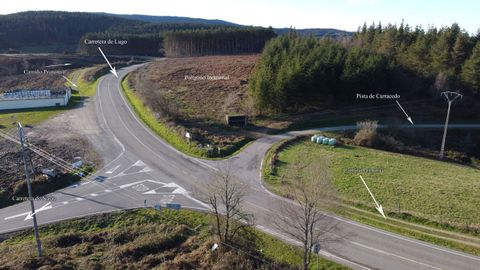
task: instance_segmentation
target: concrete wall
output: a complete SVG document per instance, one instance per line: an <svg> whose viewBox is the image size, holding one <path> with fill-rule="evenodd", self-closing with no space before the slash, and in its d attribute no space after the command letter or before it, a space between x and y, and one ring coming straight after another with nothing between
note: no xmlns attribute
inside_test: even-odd
<svg viewBox="0 0 480 270"><path fill-rule="evenodd" d="M71 96L70 90L68 90L64 97L46 98L24 99L0 99L0 110L8 110L17 109L34 108L47 107L66 106Z"/></svg>

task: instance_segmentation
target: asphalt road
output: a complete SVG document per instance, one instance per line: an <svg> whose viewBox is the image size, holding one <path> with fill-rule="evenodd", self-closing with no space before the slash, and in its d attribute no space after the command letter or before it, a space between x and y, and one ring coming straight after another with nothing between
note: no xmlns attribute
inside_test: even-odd
<svg viewBox="0 0 480 270"><path fill-rule="evenodd" d="M123 96L119 87L119 80L112 75L103 76L99 83L95 102L98 121L102 131L99 135L91 135L90 139L107 164L95 174L95 179L50 194L57 200L51 202L41 201L36 202L37 218L40 224L49 223L70 218L117 210L142 207L145 203L149 206L159 203L180 203L183 208L206 210L207 206L196 199L202 197L208 190L209 183L219 171L228 168L248 187L245 202L246 211L254 214L256 227L287 241L295 242L280 233L273 224L272 217L282 213L282 207L287 201L267 191L261 183L260 168L264 154L273 143L281 139L308 132L291 132L287 134L263 137L253 143L238 155L222 161L206 161L189 157L179 152L157 137L137 119ZM322 255L354 269L450 269L454 270L467 269L480 269L480 257L470 255L411 239L332 215L328 215L324 222L337 225L326 237L337 240L323 244ZM0 209L0 233L4 233L30 227L32 222L28 219L29 207L26 202ZM321 130L352 129L351 125ZM123 76L134 67L119 70L119 75Z"/></svg>

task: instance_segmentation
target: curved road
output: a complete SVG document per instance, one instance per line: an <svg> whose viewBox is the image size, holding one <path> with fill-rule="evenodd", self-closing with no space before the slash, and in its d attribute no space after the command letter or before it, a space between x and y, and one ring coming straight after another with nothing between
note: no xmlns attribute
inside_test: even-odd
<svg viewBox="0 0 480 270"><path fill-rule="evenodd" d="M206 193L210 181L221 168L229 167L248 187L245 205L247 211L254 214L256 227L287 241L294 242L277 231L270 217L282 212L281 207L285 200L267 191L261 183L260 170L262 160L265 153L272 144L280 139L307 132L292 132L282 135L268 136L257 140L238 155L222 161L210 161L200 160L184 155L157 137L137 119L121 92L118 79L110 74L100 78L95 102L98 121L102 131L99 135L92 134L89 138L107 163L104 168L98 171L94 180L60 190L51 194L57 199L52 202L36 202L38 223L43 224L70 218L123 209L142 207L146 203L149 207L156 203L181 203L184 208L207 210L206 206L194 198ZM335 224L335 228L326 237L339 240L324 244L322 255L355 269L455 269L480 269L480 257L470 255L408 238L335 216L329 215L325 222L329 224ZM29 207L26 202L0 209L0 234L32 226L28 217ZM119 70L119 75L124 76L136 66ZM346 126L333 129L351 129L355 127Z"/></svg>

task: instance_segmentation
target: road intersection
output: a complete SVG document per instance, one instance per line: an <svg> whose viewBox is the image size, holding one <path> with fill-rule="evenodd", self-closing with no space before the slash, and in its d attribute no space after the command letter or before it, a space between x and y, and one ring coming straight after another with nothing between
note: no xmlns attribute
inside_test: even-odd
<svg viewBox="0 0 480 270"><path fill-rule="evenodd" d="M272 216L281 213L281 206L285 199L271 193L262 186L260 173L261 163L265 153L275 142L307 131L268 136L258 139L238 155L221 161L201 160L187 156L172 147L152 133L136 116L123 95L117 78L110 74L100 78L95 101L98 123L102 130L101 134L93 134L88 137L107 164L96 173L91 180L58 191L51 194L56 200L47 202L37 202L37 218L40 224L44 224L71 218L112 211L143 207L146 199L148 207L158 203L179 203L185 208L204 211L209 208L197 198L207 193L210 181L224 168L230 168L237 177L248 186L245 202L245 209L254 215L257 228L287 241L294 242L283 235L272 226ZM356 269L479 269L480 257L451 250L401 236L339 217L328 214L328 222L336 222L335 230L329 233L331 237L337 237L341 240L324 244L322 255ZM27 201L0 210L0 233L4 233L30 227L32 222L28 220ZM117 70L120 79L137 66ZM329 128L330 130L353 129L353 126Z"/></svg>

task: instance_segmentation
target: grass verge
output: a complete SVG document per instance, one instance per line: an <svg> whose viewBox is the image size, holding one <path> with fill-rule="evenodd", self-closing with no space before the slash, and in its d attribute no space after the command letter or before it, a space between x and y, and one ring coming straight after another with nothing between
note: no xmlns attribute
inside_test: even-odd
<svg viewBox="0 0 480 270"><path fill-rule="evenodd" d="M480 187L479 171L473 168L439 161L360 147L346 146L334 148L311 143L307 137L279 142L273 145L266 154L262 171L263 178L268 188L279 195L287 196L285 187L288 183L290 172L289 164L297 160L312 162L319 159L328 159L330 163L332 180L339 192L342 203L337 209L335 213L354 220L421 240L441 245L474 254L480 256L479 220L480 214L479 199L474 192ZM358 175L360 169L365 169L362 174L379 202L381 202L388 216L387 221L380 217L373 205L368 193L362 185ZM303 157L297 156L303 152ZM282 181L279 176L284 176ZM325 134L331 136L335 134Z"/></svg>
<svg viewBox="0 0 480 270"><path fill-rule="evenodd" d="M180 151L188 155L195 157L214 159L222 159L220 158L209 158L209 154L206 149L197 147L193 144L189 144L185 138L170 128L164 123L157 120L151 109L147 107L139 97L135 94L135 90L131 88L128 82L128 75L123 78L121 83L123 92L125 95L131 106L137 115L144 123L148 127L168 143ZM227 157L236 154L250 144L254 140L251 138L247 138L230 147L221 149L222 157Z"/></svg>
<svg viewBox="0 0 480 270"><path fill-rule="evenodd" d="M136 269L149 269L160 265L177 269L211 268L220 267L225 263L241 267L246 257L238 256L231 256L222 244L219 249L220 253L211 252L209 249L216 239L211 236L209 227L210 215L184 210L176 211L165 209L161 212L151 209L137 209L133 210L121 211L65 221L40 227L40 234L44 246L45 258L40 260L35 258L35 243L32 230L28 230L14 234L0 244L0 264L7 269L36 267L61 265L84 269L94 267L101 268L132 267ZM301 263L301 252L299 248L289 245L266 234L255 230L256 239L253 244L257 252L256 257L260 257L272 266L278 266L282 268L295 267ZM318 269L348 269L336 263L322 258L319 261ZM316 259L310 269L317 269Z"/></svg>

